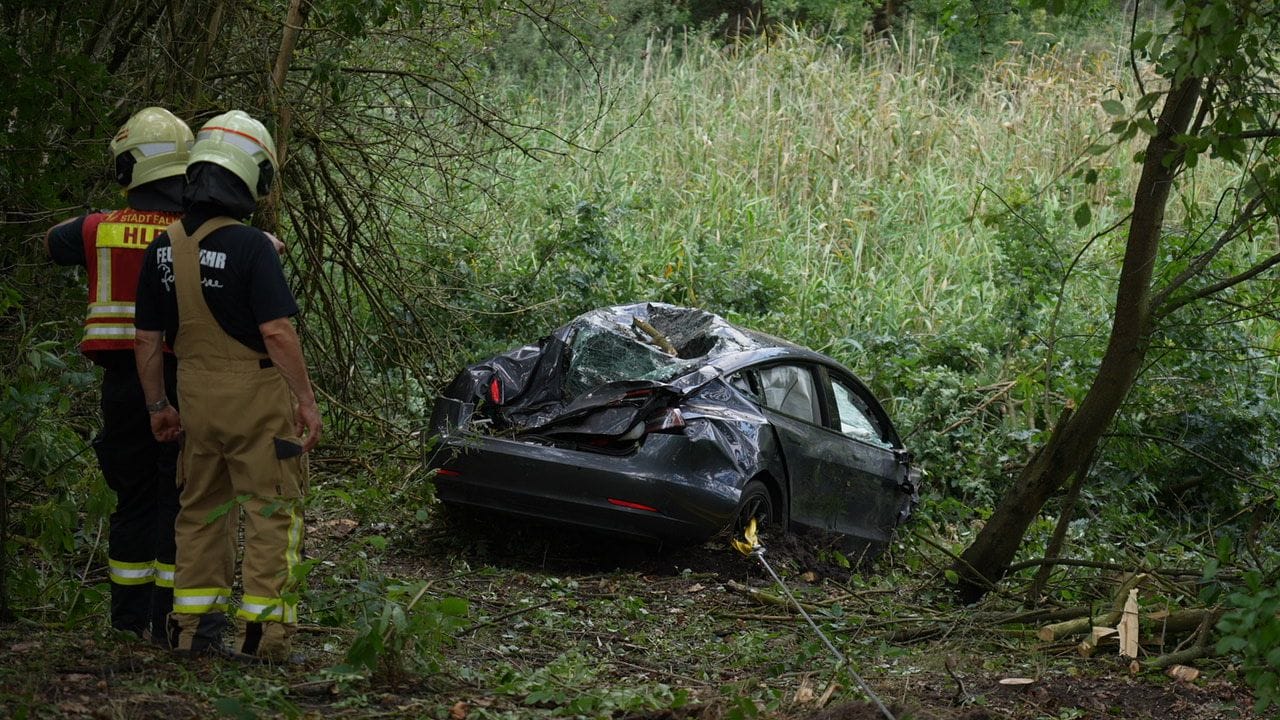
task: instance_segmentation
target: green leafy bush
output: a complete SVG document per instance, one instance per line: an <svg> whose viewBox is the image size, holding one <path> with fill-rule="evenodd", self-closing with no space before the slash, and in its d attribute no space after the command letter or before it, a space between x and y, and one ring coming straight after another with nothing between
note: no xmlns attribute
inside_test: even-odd
<svg viewBox="0 0 1280 720"><path fill-rule="evenodd" d="M366 672L383 679L395 680L407 673L423 674L439 671L441 650L467 623L468 601L456 597L426 598L427 582L408 585L391 582L385 587L385 594L366 608L366 614L358 623L358 635L347 652L345 664L335 670L342 672Z"/></svg>
<svg viewBox="0 0 1280 720"><path fill-rule="evenodd" d="M1280 701L1280 616L1280 581L1268 586L1258 572L1248 572L1244 577L1247 592L1242 591L1229 594L1228 601L1233 609L1223 616L1216 627L1222 635L1216 648L1219 653L1228 653L1240 656L1246 679L1256 692L1257 703L1255 709L1259 714Z"/></svg>

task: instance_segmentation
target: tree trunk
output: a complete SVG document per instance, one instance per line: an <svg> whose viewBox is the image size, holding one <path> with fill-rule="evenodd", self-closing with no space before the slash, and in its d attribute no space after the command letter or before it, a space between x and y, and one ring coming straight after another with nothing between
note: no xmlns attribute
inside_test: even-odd
<svg viewBox="0 0 1280 720"><path fill-rule="evenodd" d="M274 186L258 213L258 225L271 233L278 229L283 171L288 149L292 124L292 109L285 92L285 83L300 33L306 21L310 4L305 0L290 0L283 29L281 44L270 77L270 105L276 114L278 122L274 138L276 146L275 170L276 176Z"/></svg>
<svg viewBox="0 0 1280 720"><path fill-rule="evenodd" d="M960 576L960 592L965 601L977 600L1000 579L1022 543L1025 531L1051 496L1083 467L1126 397L1145 359L1152 331L1151 308L1153 270L1159 248L1166 204L1182 158L1173 137L1186 132L1200 99L1201 78L1189 76L1168 94L1157 123L1157 134L1149 140L1140 177L1119 280L1110 339L1095 378L1077 411L1067 414L1055 425L1046 444L1034 455L999 503L971 546L965 550L953 568Z"/></svg>

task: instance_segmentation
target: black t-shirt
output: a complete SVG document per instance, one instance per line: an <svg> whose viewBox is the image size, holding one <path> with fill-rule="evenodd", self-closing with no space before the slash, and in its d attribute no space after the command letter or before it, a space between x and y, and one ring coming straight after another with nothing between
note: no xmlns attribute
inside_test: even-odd
<svg viewBox="0 0 1280 720"><path fill-rule="evenodd" d="M235 225L214 231L200 243L200 273L204 298L212 314L224 331L251 349L265 353L265 344L258 327L261 323L298 314L298 307L285 279L279 257L266 234L251 226ZM162 233L148 247L139 279L135 323L137 329L164 332L166 340L172 345L177 335L178 315L173 273L171 242L167 233ZM194 233L206 218L190 214L182 220L187 233Z"/></svg>
<svg viewBox="0 0 1280 720"><path fill-rule="evenodd" d="M87 266L82 235L85 221L90 215L82 215L71 222L56 226L51 230L48 236L48 247L51 260L58 265L70 266L74 265Z"/></svg>

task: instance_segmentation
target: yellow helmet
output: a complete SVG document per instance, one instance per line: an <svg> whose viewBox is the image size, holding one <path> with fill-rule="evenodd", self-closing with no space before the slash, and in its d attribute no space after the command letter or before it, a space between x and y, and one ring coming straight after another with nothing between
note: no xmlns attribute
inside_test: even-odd
<svg viewBox="0 0 1280 720"><path fill-rule="evenodd" d="M276 167L276 149L273 139L263 124L241 110L233 110L210 119L198 133L188 161L188 165L200 162L211 162L226 168L242 180L257 200L269 194Z"/></svg>
<svg viewBox="0 0 1280 720"><path fill-rule="evenodd" d="M116 180L129 189L160 179L183 174L194 138L188 125L165 109L158 107L148 107L135 113L120 129L110 143L109 149L115 161Z"/></svg>

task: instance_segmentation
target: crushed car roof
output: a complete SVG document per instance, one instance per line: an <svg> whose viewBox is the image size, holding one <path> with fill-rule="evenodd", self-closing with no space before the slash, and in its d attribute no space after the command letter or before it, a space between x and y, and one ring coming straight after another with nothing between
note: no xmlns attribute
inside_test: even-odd
<svg viewBox="0 0 1280 720"><path fill-rule="evenodd" d="M574 415L576 411L612 403L618 395L645 387L684 395L718 374L710 367L715 361L774 348L818 358L822 357L773 336L737 327L718 315L703 310L660 303L639 303L602 308L585 313L534 344L523 346L464 369L445 392L446 396L478 403L482 413L494 421L496 427L530 431Z"/></svg>

